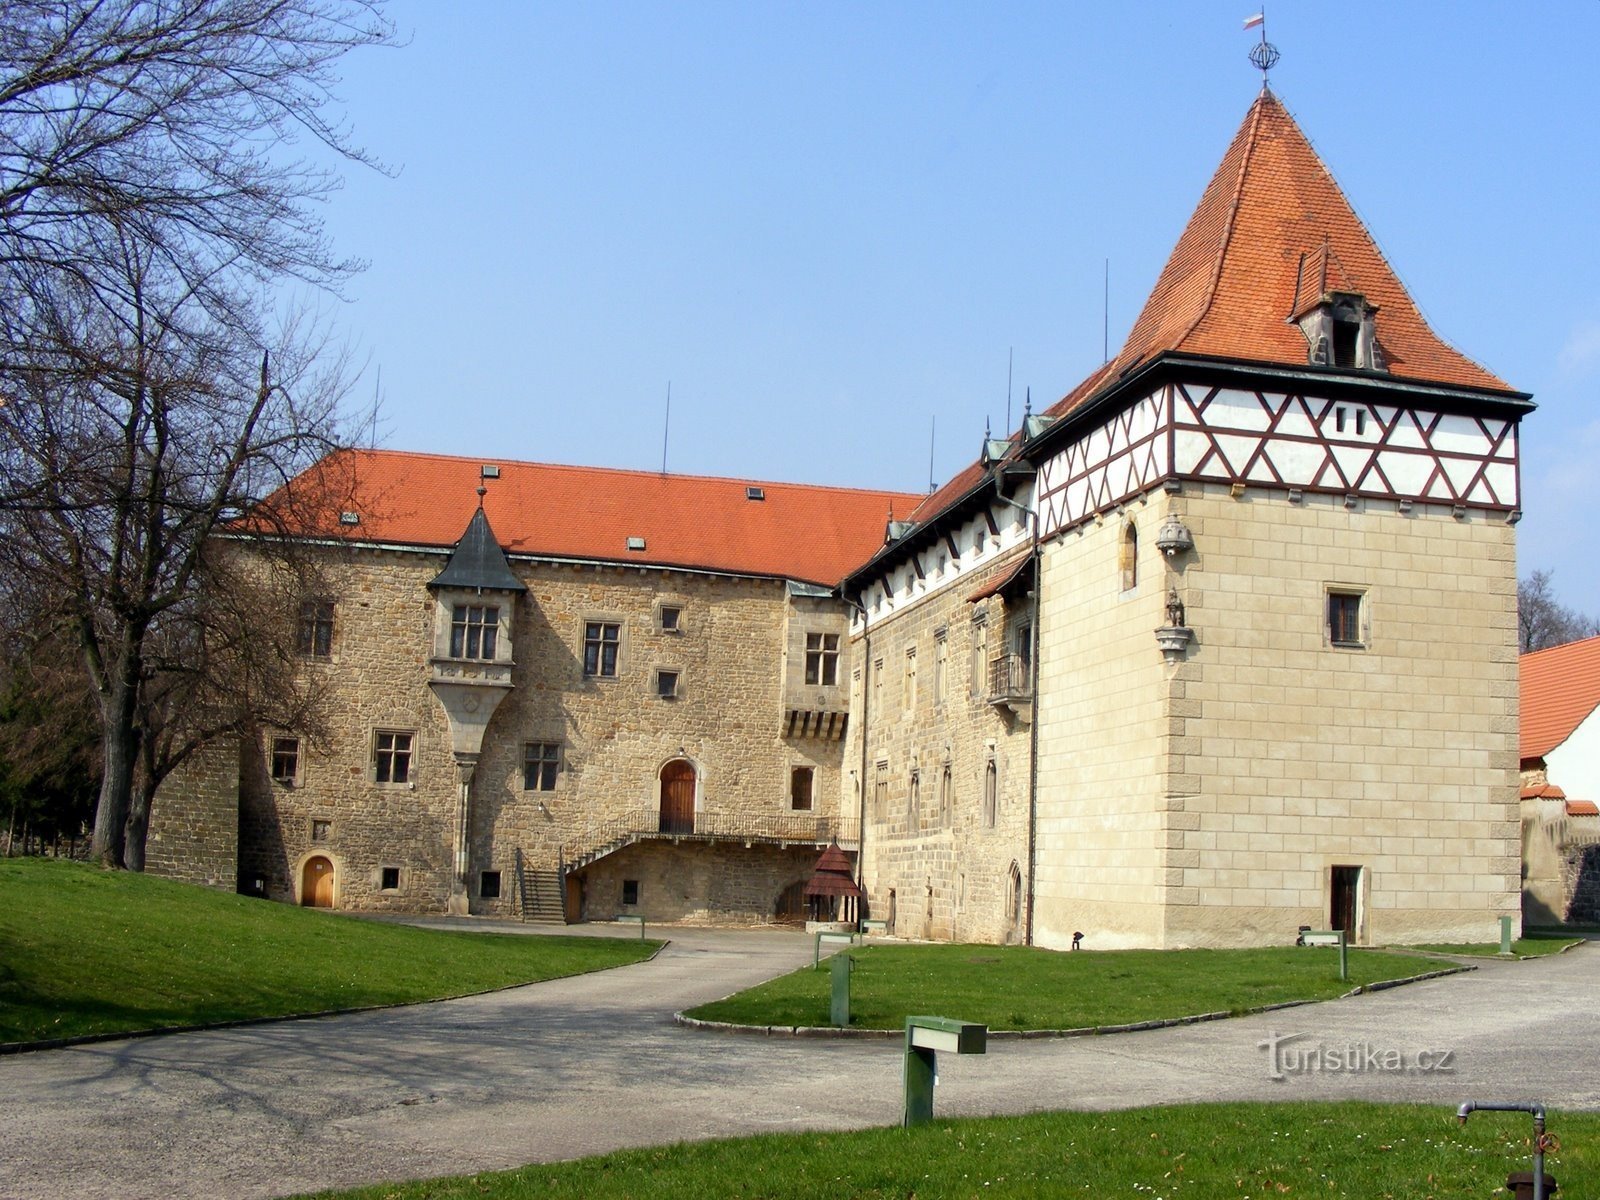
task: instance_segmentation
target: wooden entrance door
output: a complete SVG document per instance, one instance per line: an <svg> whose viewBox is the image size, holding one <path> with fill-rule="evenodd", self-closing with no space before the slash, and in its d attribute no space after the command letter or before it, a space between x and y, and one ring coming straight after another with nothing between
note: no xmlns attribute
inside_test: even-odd
<svg viewBox="0 0 1600 1200"><path fill-rule="evenodd" d="M695 770L691 763L680 759L667 763L661 770L660 787L659 831L665 833L692 833L694 829L695 789Z"/></svg>
<svg viewBox="0 0 1600 1200"><path fill-rule="evenodd" d="M1353 945L1358 939L1358 897L1360 889L1361 868L1357 866L1333 866L1331 880L1330 927L1335 930L1342 929L1346 931L1346 940Z"/></svg>
<svg viewBox="0 0 1600 1200"><path fill-rule="evenodd" d="M316 856L307 861L303 869L302 886L302 906L331 908L333 904L334 869L331 863L326 857Z"/></svg>

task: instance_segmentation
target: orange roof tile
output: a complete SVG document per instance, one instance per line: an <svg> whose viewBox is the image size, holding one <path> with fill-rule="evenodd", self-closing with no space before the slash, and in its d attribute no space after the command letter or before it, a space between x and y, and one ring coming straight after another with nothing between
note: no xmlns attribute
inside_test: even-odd
<svg viewBox="0 0 1600 1200"><path fill-rule="evenodd" d="M1541 758L1563 743L1600 704L1600 636L1590 638L1522 655L1520 659L1520 758Z"/></svg>
<svg viewBox="0 0 1600 1200"><path fill-rule="evenodd" d="M1307 340L1289 318L1313 305L1327 289L1357 291L1378 308L1377 338L1392 377L1439 384L1508 391L1507 384L1435 335L1310 143L1276 96L1264 88L1227 150L1117 357L1049 411L1063 414L1144 359L1171 352L1303 367L1309 362Z"/></svg>
<svg viewBox="0 0 1600 1200"><path fill-rule="evenodd" d="M1519 799L1539 799L1562 800L1566 799L1564 791L1560 787L1548 784L1523 787L1520 792Z"/></svg>
<svg viewBox="0 0 1600 1200"><path fill-rule="evenodd" d="M1565 807L1566 814L1570 816L1600 816L1600 806L1593 801L1579 800L1568 800Z"/></svg>
<svg viewBox="0 0 1600 1200"><path fill-rule="evenodd" d="M455 545L476 508L481 465L498 464L500 476L484 480L484 511L507 553L695 568L788 578L831 586L882 546L886 520L906 516L924 497L913 494L532 463L381 450L349 450L328 457L266 503L264 510L280 512L285 527L296 535L441 548ZM765 499L747 499L747 487L760 487ZM644 550L628 550L629 538L643 538ZM341 522L344 512L359 514L359 525Z"/></svg>

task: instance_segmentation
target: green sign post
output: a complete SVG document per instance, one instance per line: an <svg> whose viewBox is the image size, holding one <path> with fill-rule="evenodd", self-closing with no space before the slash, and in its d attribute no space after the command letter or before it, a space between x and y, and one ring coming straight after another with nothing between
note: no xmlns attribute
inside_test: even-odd
<svg viewBox="0 0 1600 1200"><path fill-rule="evenodd" d="M1499 954L1508 956L1512 955L1512 917L1504 915L1500 917L1500 945Z"/></svg>
<svg viewBox="0 0 1600 1200"><path fill-rule="evenodd" d="M830 1018L833 1025L837 1027L848 1027L850 1020L850 978L854 960L851 954L842 952L834 955L831 960L831 993Z"/></svg>
<svg viewBox="0 0 1600 1200"><path fill-rule="evenodd" d="M938 1016L908 1016L905 1027L904 1077L904 1128L925 1124L933 1119L933 1093L937 1078L936 1052L943 1051L965 1054L986 1054L987 1026Z"/></svg>

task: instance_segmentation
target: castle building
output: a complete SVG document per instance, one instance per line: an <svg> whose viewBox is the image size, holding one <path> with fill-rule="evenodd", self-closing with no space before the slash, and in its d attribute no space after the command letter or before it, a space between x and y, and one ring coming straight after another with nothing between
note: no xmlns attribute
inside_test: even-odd
<svg viewBox="0 0 1600 1200"><path fill-rule="evenodd" d="M831 841L853 855L867 910L905 937L1105 947L1281 944L1300 926L1347 929L1357 943L1490 940L1520 904L1514 527L1519 515L1518 427L1530 400L1436 336L1280 100L1264 88L1226 152L1120 352L1059 401L1001 439L986 436L977 460L929 497L365 452L351 458L371 506L322 521L331 595L306 602L306 669L330 673L340 725L329 747L312 751L281 730L180 782L155 805L151 866L283 898L348 907L756 921L799 911L810 866Z"/></svg>

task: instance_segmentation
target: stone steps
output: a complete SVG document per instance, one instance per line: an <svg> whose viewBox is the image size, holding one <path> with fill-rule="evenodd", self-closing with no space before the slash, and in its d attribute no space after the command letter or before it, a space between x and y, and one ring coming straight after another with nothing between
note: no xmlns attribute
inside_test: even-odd
<svg viewBox="0 0 1600 1200"><path fill-rule="evenodd" d="M522 920L526 922L559 924L566 924L565 908L561 875L556 871L524 870L522 874Z"/></svg>

